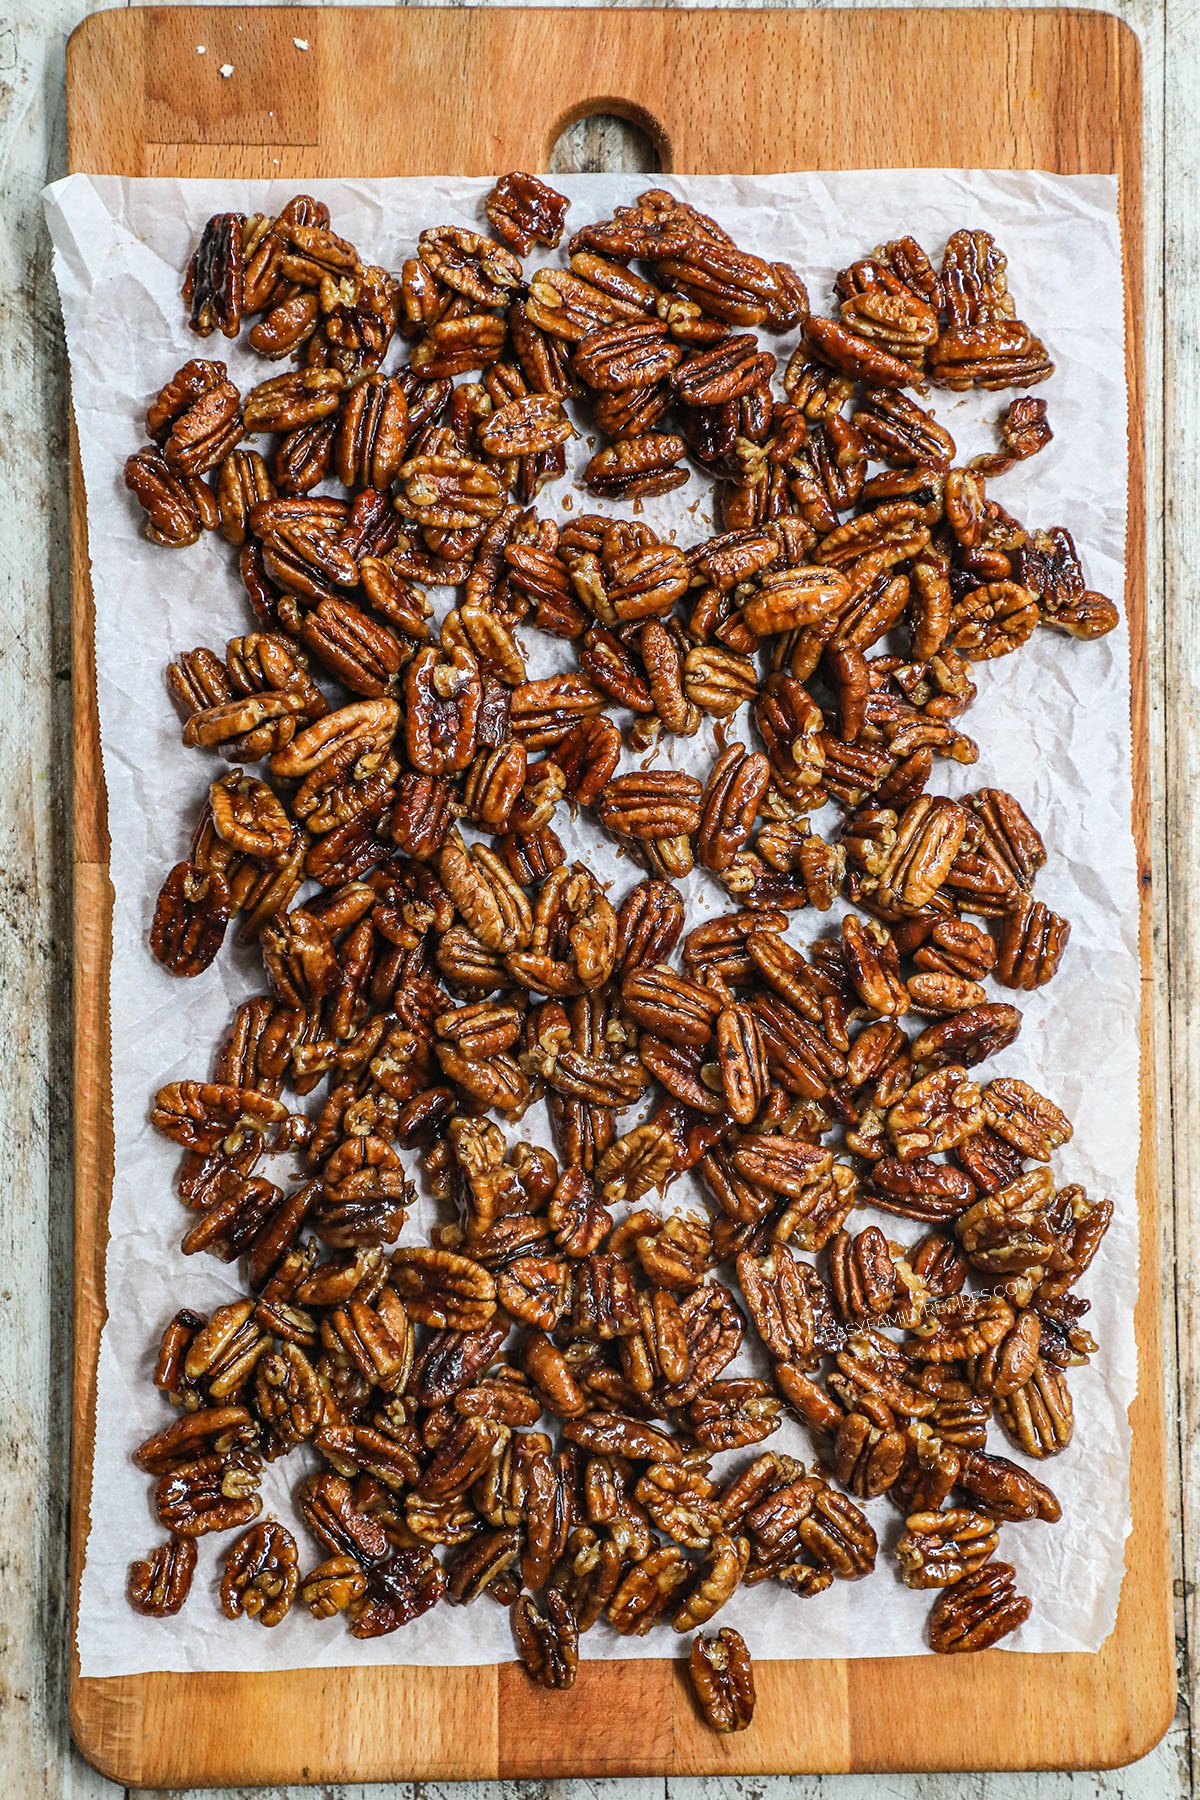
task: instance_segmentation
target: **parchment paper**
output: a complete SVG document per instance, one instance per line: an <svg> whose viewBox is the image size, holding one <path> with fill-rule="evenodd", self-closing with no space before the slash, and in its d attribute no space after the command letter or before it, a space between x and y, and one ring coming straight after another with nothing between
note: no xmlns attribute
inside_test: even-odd
<svg viewBox="0 0 1200 1800"><path fill-rule="evenodd" d="M147 399L184 359L197 354L223 358L243 390L265 375L260 359L217 336L200 345L185 327L179 276L206 216L217 210L275 211L292 184L123 180L76 175L47 190L88 503L101 724L115 892L111 1002L116 1160L99 1376L92 1515L77 1634L82 1675L390 1662L471 1664L512 1658L507 1615L485 1600L463 1611L445 1606L391 1637L356 1644L339 1619L317 1624L299 1607L274 1631L223 1619L214 1598L227 1539L203 1539L192 1598L171 1621L136 1618L123 1598L127 1564L163 1537L130 1450L170 1416L149 1378L162 1325L183 1304L207 1313L240 1291L235 1270L177 1248L188 1219L172 1192L178 1152L147 1125L148 1098L166 1080L203 1077L237 1002L263 985L254 954L225 952L203 977L181 984L153 963L145 938L162 875L185 854L193 820L219 762L182 746L163 671L172 654L248 630L249 616L227 545L211 537L184 552L150 546L122 481L123 460L140 442ZM1129 1521L1127 1408L1137 1386L1134 1336L1139 973L1130 776L1128 645L1126 626L1092 646L1041 630L1020 654L978 667L980 697L964 723L981 748L973 769L939 763L932 786L952 793L994 782L1016 792L1051 850L1037 893L1073 922L1063 970L1047 989L1023 998L1024 1033L993 1067L1031 1080L1067 1109L1077 1128L1055 1171L1117 1202L1114 1225L1084 1285L1101 1351L1090 1367L1073 1372L1075 1442L1044 1471L1063 1501L1063 1523L1004 1527L1001 1554L1015 1561L1034 1615L1005 1647L1022 1651L1094 1651L1113 1627ZM1059 368L1044 388L1056 437L1047 450L994 484L993 493L1029 526L1072 529L1093 586L1122 599L1126 498L1126 407L1116 182L1109 178L933 170L667 181L719 218L748 249L793 262L808 282L815 310L828 309L834 271L905 230L937 256L952 229L986 224L1006 251L1019 312L1045 340ZM883 1499L868 1506L882 1542L876 1574L805 1601L769 1583L741 1592L721 1618L742 1628L755 1655L767 1658L919 1653L930 1598L903 1589L887 1551L900 1522ZM426 224L479 224L485 180L317 183L336 224L370 258L397 269ZM990 447L1008 396L934 395L937 415L955 434L961 460ZM709 531L708 484L697 474L686 489L644 505L643 517L689 544ZM599 176L564 179L575 226L634 198L645 178ZM567 844L623 894L640 873L583 821ZM582 1640L585 1656L671 1655L671 1633L622 1640L601 1626ZM293 1520L288 1494L308 1469L297 1453L265 1470L263 1512ZM525 631L534 675L564 664L564 646ZM726 897L703 875L692 879L689 904L699 915L728 909ZM666 757L707 769L711 734L671 744ZM813 1442L789 1423L770 1446L811 1459ZM421 1239L435 1209L423 1200L406 1226L405 1241ZM805 942L831 922L800 913L789 935ZM541 511L557 515L565 483L539 496ZM884 1218L889 1236L913 1242L920 1229ZM514 1135L545 1137L535 1110ZM691 1198L682 1180L670 1192L673 1206ZM304 1567L318 1560L300 1527ZM777 342L781 368L794 342Z"/></svg>

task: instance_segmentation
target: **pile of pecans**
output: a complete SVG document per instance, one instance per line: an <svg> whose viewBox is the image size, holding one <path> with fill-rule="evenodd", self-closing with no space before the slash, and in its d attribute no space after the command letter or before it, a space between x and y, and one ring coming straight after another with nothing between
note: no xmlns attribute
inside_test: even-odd
<svg viewBox="0 0 1200 1800"><path fill-rule="evenodd" d="M990 786L957 801L928 791L936 759L977 760L958 723L976 695L974 665L1016 651L1044 626L1087 640L1114 627L1115 606L1088 589L1067 531L1030 532L987 495L987 481L1050 440L1043 401L1012 400L995 450L957 465L955 442L913 392L1030 386L1054 367L1008 293L1005 258L985 230L955 232L938 266L907 236L841 271L833 315L815 316L796 271L740 250L715 222L661 190L575 234L566 266L526 270L520 257L560 242L568 202L533 176L507 174L486 199L494 238L454 226L426 230L398 277L362 261L317 200L297 196L277 218L220 214L206 226L184 285L194 331L237 336L289 367L242 395L220 361L190 360L155 397L126 476L155 542L182 547L217 529L235 549L255 628L170 665L185 741L228 760L157 903L150 945L173 975L207 969L232 923L261 951L266 991L240 1005L210 1075L161 1089L152 1122L184 1151L177 1191L194 1216L182 1248L243 1261L245 1298L168 1324L154 1378L179 1415L138 1449L167 1540L130 1572L132 1604L159 1617L184 1604L202 1533L238 1531L219 1590L225 1612L276 1624L295 1598L364 1639L483 1594L509 1608L520 1661L546 1687L572 1685L581 1634L603 1617L621 1634L698 1631L741 1585L773 1580L806 1597L872 1571L880 1542L864 1504L887 1496L902 1523L889 1545L904 1583L935 1592L929 1642L942 1653L992 1646L1030 1613L997 1549L1001 1524L1060 1516L1049 1486L987 1446L993 1423L1030 1459L1062 1451L1073 1430L1067 1372L1094 1352L1077 1290L1113 1210L1050 1172L1071 1122L1023 1080L975 1073L1017 1037L1022 1014L985 984L1029 992L1055 975L1070 927L1032 894L1046 848L1016 797ZM627 513L540 515L531 502L565 475L571 403L603 440L580 477L591 495L635 501L710 475L720 532L684 548ZM696 1697L718 1731L749 1724L754 1687L745 1643L729 1627L691 1646ZM321 1458L297 1505L325 1559L304 1574L292 1533L261 1515L261 1467L305 1444ZM559 808L590 813L646 870L619 896L567 853L553 826ZM717 742L708 772L622 763L708 721ZM446 1212L426 1244L400 1244L417 1164ZM730 1472L715 1459L764 1445L790 1412L814 1434L813 1464L763 1448ZM700 867L725 891L723 915L689 922L677 882ZM530 680L519 625L561 640L572 667ZM787 933L792 912L854 906L803 951ZM544 1098L556 1153L503 1133ZM691 1170L711 1203L672 1210L645 1203ZM778 393L759 331L799 333ZM917 1228L900 1242L852 1216L862 1205ZM261 1164L286 1152L303 1172L274 1183ZM760 1374L727 1373L746 1337ZM438 621L429 589L454 590Z"/></svg>

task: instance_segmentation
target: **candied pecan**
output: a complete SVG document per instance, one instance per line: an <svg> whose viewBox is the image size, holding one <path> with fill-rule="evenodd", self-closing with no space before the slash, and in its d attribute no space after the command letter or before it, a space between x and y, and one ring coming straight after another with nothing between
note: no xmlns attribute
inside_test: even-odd
<svg viewBox="0 0 1200 1800"><path fill-rule="evenodd" d="M952 611L947 644L970 661L988 660L1011 653L1027 641L1038 623L1037 597L1027 589L1012 581L1000 581L975 588Z"/></svg>
<svg viewBox="0 0 1200 1800"><path fill-rule="evenodd" d="M673 950L681 932L685 917L683 904L673 884L664 881L644 880L636 885L624 898L617 912L616 968L624 978L644 966L661 963Z"/></svg>
<svg viewBox="0 0 1200 1800"><path fill-rule="evenodd" d="M674 1609L676 1595L690 1578L693 1566L678 1546L669 1544L655 1548L629 1569L612 1596L608 1608L608 1621L619 1634L629 1636L643 1636Z"/></svg>
<svg viewBox="0 0 1200 1800"><path fill-rule="evenodd" d="M847 974L855 992L872 1014L883 1016L900 1016L909 1009L909 995L900 975L899 955L893 938L884 926L875 920L861 921L853 915L847 915L842 924L842 951Z"/></svg>
<svg viewBox="0 0 1200 1800"><path fill-rule="evenodd" d="M391 1268L396 1289L411 1319L439 1330L476 1331L487 1325L496 1308L495 1282L491 1274L472 1259L444 1250L420 1247L396 1251Z"/></svg>
<svg viewBox="0 0 1200 1800"><path fill-rule="evenodd" d="M732 1166L741 1175L775 1193L797 1199L804 1198L831 1168L832 1152L797 1138L775 1133L745 1134L736 1141L731 1153Z"/></svg>
<svg viewBox="0 0 1200 1800"><path fill-rule="evenodd" d="M704 1449L713 1453L747 1446L763 1440L780 1427L782 1405L769 1383L745 1378L712 1382L688 1407L688 1417L694 1439Z"/></svg>
<svg viewBox="0 0 1200 1800"><path fill-rule="evenodd" d="M976 981L990 973L995 961L995 943L988 933L967 919L947 918L935 922L924 942L914 952L913 961L922 972L948 973Z"/></svg>
<svg viewBox="0 0 1200 1800"><path fill-rule="evenodd" d="M1015 1592L1015 1572L1009 1564L989 1562L981 1569L964 1577L940 1593L930 1613L929 1636L931 1648L941 1654L972 1652L989 1648L1023 1624L1032 1610L1030 1601Z"/></svg>
<svg viewBox="0 0 1200 1800"><path fill-rule="evenodd" d="M422 231L417 245L420 261L437 282L482 307L504 306L511 292L524 280L520 265L511 251L463 228L443 226Z"/></svg>
<svg viewBox="0 0 1200 1800"><path fill-rule="evenodd" d="M711 346L692 350L672 373L671 383L680 402L687 407L714 407L738 400L756 388L768 386L777 362L771 352L760 352L757 339L752 336L727 336Z"/></svg>
<svg viewBox="0 0 1200 1800"><path fill-rule="evenodd" d="M1049 1488L1036 1477L1007 1459L978 1451L965 1451L961 1457L957 1483L967 1494L998 1519L1016 1521L1039 1518L1053 1523L1062 1515L1059 1503Z"/></svg>
<svg viewBox="0 0 1200 1800"><path fill-rule="evenodd" d="M755 1689L750 1655L740 1634L731 1627L723 1627L711 1639L700 1635L694 1640L689 1659L689 1671L698 1706L706 1722L715 1732L728 1733L746 1729L752 1722L755 1706Z"/></svg>
<svg viewBox="0 0 1200 1800"><path fill-rule="evenodd" d="M636 1499L644 1506L655 1524L672 1541L694 1549L705 1549L710 1543L717 1520L712 1498L715 1492L714 1484L699 1470L675 1466L650 1465L639 1478L633 1491Z"/></svg>
<svg viewBox="0 0 1200 1800"><path fill-rule="evenodd" d="M909 1514L905 1529L895 1546L895 1555L900 1565L903 1581L910 1589L947 1588L975 1573L994 1556L1000 1540L995 1521L986 1514L963 1508L953 1508L946 1511Z"/></svg>
<svg viewBox="0 0 1200 1800"><path fill-rule="evenodd" d="M504 953L523 948L532 936L533 918L527 898L497 854L477 844L467 849L457 831L451 830L437 858L438 875L470 930L490 949Z"/></svg>
<svg viewBox="0 0 1200 1800"><path fill-rule="evenodd" d="M996 971L997 978L1007 986L1030 991L1052 979L1057 970L1070 933L1070 923L1040 902L1022 896L1004 916L1001 926Z"/></svg>
<svg viewBox="0 0 1200 1800"><path fill-rule="evenodd" d="M315 1618L324 1619L351 1608L365 1598L367 1582L364 1572L352 1556L337 1556L328 1559L306 1576L300 1586L300 1596Z"/></svg>
<svg viewBox="0 0 1200 1800"><path fill-rule="evenodd" d="M1022 1015L1014 1006L991 1002L968 1008L929 1027L912 1042L913 1057L923 1064L941 1068L951 1062L971 1067L1008 1046L1019 1036Z"/></svg>
<svg viewBox="0 0 1200 1800"><path fill-rule="evenodd" d="M125 484L137 499L145 516L144 530L150 541L168 547L185 547L197 541L202 528L210 528L215 523L210 510L211 491L198 476L181 474L170 469L162 452L154 446L149 446L127 458L124 470Z"/></svg>
<svg viewBox="0 0 1200 1800"><path fill-rule="evenodd" d="M726 1106L733 1119L743 1126L753 1122L765 1098L769 1079L766 1055L757 1019L749 1006L730 998L717 1015L715 1034L716 1058Z"/></svg>
<svg viewBox="0 0 1200 1800"><path fill-rule="evenodd" d="M249 1413L243 1406L219 1406L190 1411L171 1425L152 1435L133 1454L138 1466L155 1475L170 1473L195 1459L199 1455L237 1453L254 1445L257 1434ZM197 1315L188 1314L187 1319L195 1321L188 1329L188 1342L205 1321Z"/></svg>
<svg viewBox="0 0 1200 1800"><path fill-rule="evenodd" d="M873 1498L890 1490L900 1477L906 1460L906 1440L893 1420L880 1409L880 1423L870 1414L855 1410L848 1413L840 1422L834 1440L832 1466L838 1478L849 1491L860 1498Z"/></svg>
<svg viewBox="0 0 1200 1800"><path fill-rule="evenodd" d="M231 1619L246 1615L269 1627L278 1624L289 1611L299 1583L296 1542L291 1533L277 1521L269 1520L252 1527L236 1541L227 1554L220 1590L222 1611Z"/></svg>
<svg viewBox="0 0 1200 1800"><path fill-rule="evenodd" d="M730 744L721 754L714 765L703 793L701 815L697 829L697 856L702 865L718 873L728 868L753 829L759 806L770 780L770 764L761 752L748 752L743 744Z"/></svg>
<svg viewBox="0 0 1200 1800"><path fill-rule="evenodd" d="M506 244L522 256L528 255L535 242L553 248L560 242L569 201L535 176L521 172L509 172L497 181L485 200L485 212L490 223Z"/></svg>
<svg viewBox="0 0 1200 1800"><path fill-rule="evenodd" d="M1065 1375L1051 1364L1038 1358L1027 1381L1006 1394L997 1393L996 1414L1005 1432L1026 1455L1040 1458L1059 1453L1070 1443L1073 1430L1073 1405Z"/></svg>
<svg viewBox="0 0 1200 1800"><path fill-rule="evenodd" d="M190 308L190 328L200 336L207 338L218 326L226 337L235 338L240 330L245 300L245 217L236 213L216 214L207 221L187 268L182 296Z"/></svg>
<svg viewBox="0 0 1200 1800"><path fill-rule="evenodd" d="M676 974L665 964L648 963L631 970L622 982L621 1007L624 1014L640 1026L671 1042L702 1049L710 1042L721 1007L720 998L710 989Z"/></svg>
<svg viewBox="0 0 1200 1800"><path fill-rule="evenodd" d="M904 1161L952 1148L973 1134L984 1122L982 1096L978 1087L970 1081L962 1067L948 1064L918 1080L887 1114L887 1130L899 1158Z"/></svg>
<svg viewBox="0 0 1200 1800"><path fill-rule="evenodd" d="M852 422L874 457L894 467L929 466L944 468L949 466L955 454L954 440L929 412L895 389L867 389L860 408L852 413Z"/></svg>
<svg viewBox="0 0 1200 1800"><path fill-rule="evenodd" d="M171 411L169 426L164 426L163 457L168 471L177 478L186 479L203 475L221 463L242 438L243 426L240 397L234 384L223 379L193 397L189 395L185 405ZM223 364L210 366L223 372ZM161 410L163 395L156 406ZM156 413L153 405L149 417Z"/></svg>
<svg viewBox="0 0 1200 1800"><path fill-rule="evenodd" d="M456 1551L447 1561L447 1578L446 1599L451 1605L467 1604L499 1582L517 1559L520 1545L519 1533L512 1528L481 1532Z"/></svg>
<svg viewBox="0 0 1200 1800"><path fill-rule="evenodd" d="M868 1227L854 1236L844 1230L838 1232L830 1244L829 1272L834 1297L840 1316L848 1324L887 1314L896 1296L897 1274L885 1237L877 1227Z"/></svg>
<svg viewBox="0 0 1200 1800"><path fill-rule="evenodd" d="M1071 1138L1073 1129L1065 1114L1050 1101L1027 1083L1011 1077L998 1077L989 1082L983 1091L985 1120L990 1129L1024 1156L1040 1161L1048 1161L1052 1152Z"/></svg>
<svg viewBox="0 0 1200 1800"><path fill-rule="evenodd" d="M959 1220L956 1226L962 1245L973 1265L986 1273L1001 1275L1039 1270L1049 1263L1056 1263L1063 1226L1052 1176L1048 1168L1040 1167L1025 1172L1009 1184L980 1198Z"/></svg>
<svg viewBox="0 0 1200 1800"><path fill-rule="evenodd" d="M264 1427L263 1450L268 1459L285 1453L295 1445L313 1437L325 1417L326 1397L314 1368L299 1345L284 1341L258 1360L255 1375L255 1410Z"/></svg>
<svg viewBox="0 0 1200 1800"><path fill-rule="evenodd" d="M1063 1447L1073 1423L1064 1370L1093 1354L1078 1283L1113 1211L1053 1182L1045 1161L1071 1134L1066 1116L1027 1084L1000 1075L980 1091L966 1072L1016 1038L1021 1014L984 998L985 976L1025 989L1054 973L1067 926L1029 898L1046 847L1015 798L993 787L953 800L928 794L935 757L976 759L957 722L976 694L970 665L1017 648L1040 622L1089 638L1117 622L1062 530L1030 534L987 494L984 477L1048 441L1043 403L1017 400L1001 424L1004 453L955 468L953 439L905 390L1040 381L1052 365L1008 295L1004 259L986 231L954 233L939 274L913 238L898 238L837 275L835 317L813 319L795 271L742 252L712 220L660 189L575 237L568 267L524 274L513 250L558 242L567 203L533 176L509 174L484 203L501 244L457 225L426 230L397 282L332 231L327 209L300 195L275 219L220 214L205 231L186 289L201 334L254 315L251 349L298 362L240 399L222 364L191 361L157 395L127 477L159 542L187 544L218 523L234 547L259 630L171 668L186 741L269 771L218 780L154 917L153 950L174 973L209 966L234 911L262 954L270 992L240 1008L209 1083L177 1082L158 1095L153 1122L186 1148L178 1193L196 1213L183 1248L246 1257L253 1294L169 1325L154 1377L184 1412L138 1450L172 1530L197 1532L255 1518L258 1465L310 1440L334 1472L306 1483L300 1510L330 1555L300 1590L318 1617L345 1610L357 1637L389 1632L434 1604L448 1582L429 1547L451 1546L451 1598L489 1593L512 1608L520 1656L548 1684L572 1679L579 1635L606 1611L619 1632L703 1625L745 1579L811 1595L872 1566L877 1541L858 1507L787 1457L763 1456L717 1496L705 1454L762 1440L790 1408L828 1442L831 1467L859 1499L887 1492L910 1521L897 1551L907 1580L971 1597L1003 1519L1058 1516L1048 1488L984 1448L991 1417L1033 1458ZM565 465L565 396L583 393L605 437L583 480L608 497L661 493L686 481L685 454L719 480L720 533L686 549L631 518L538 519L526 502ZM707 784L676 767L618 775L623 705L635 754L749 703L763 750L718 741ZM551 829L560 802L593 808L651 872L618 908ZM234 1548L226 1584L266 1612L295 1588L294 1554L279 1586L268 1522ZM400 1153L415 1145L448 1217L424 1247L387 1254L413 1196ZM741 908L693 927L678 975L667 965L685 921L676 883L699 861ZM863 1167L865 1202L945 1228L907 1250L848 1224ZM510 1151L482 1108L513 1116L543 1092L563 1165L527 1144ZM782 936L793 908L829 908L843 885L862 912L804 955ZM933 1637L983 1641L1016 1603L1010 1590L934 1616ZM712 1270L730 1260L775 1377L728 1376L745 1321ZM609 1213L696 1168L715 1209ZM573 669L533 679L515 628L525 619L569 648ZM804 328L776 404L773 356L740 327ZM264 1151L300 1150L309 1176L283 1192L254 1170ZM137 1578L155 1605L173 1579L166 1545ZM642 1124L616 1132L652 1076L668 1096ZM301 648L359 699L330 710ZM846 816L836 844L815 834L808 814L832 798ZM411 367L379 372L397 326L413 340ZM328 1098L311 1116L285 1105L329 1076ZM542 1408L564 1422L561 1452L533 1427ZM240 445L243 431L280 434L270 459ZM436 628L429 586L463 588ZM790 1246L830 1251L829 1286ZM908 1009L930 1021L911 1041L895 1022ZM941 1512L955 1487L981 1510Z"/></svg>
<svg viewBox="0 0 1200 1800"><path fill-rule="evenodd" d="M665 493L686 483L689 478L688 469L678 466L685 450L683 438L673 434L648 433L637 437L621 439L596 453L583 470L582 483L592 493L609 499L632 499Z"/></svg>
<svg viewBox="0 0 1200 1800"><path fill-rule="evenodd" d="M196 1538L173 1536L165 1543L157 1546L148 1558L135 1561L130 1565L127 1584L127 1597L134 1610L148 1617L170 1617L182 1608L189 1594L197 1560Z"/></svg>
<svg viewBox="0 0 1200 1800"><path fill-rule="evenodd" d="M552 1689L568 1689L574 1684L578 1661L578 1625L566 1595L559 1589L549 1588L544 1599L545 1613L539 1612L530 1596L522 1595L511 1610L513 1634L519 1657L527 1672L538 1685Z"/></svg>
<svg viewBox="0 0 1200 1800"><path fill-rule="evenodd" d="M874 1566L877 1549L876 1535L862 1511L844 1495L813 1478L816 1488L811 1504L796 1528L799 1544L820 1569L828 1571L835 1579L856 1580L869 1573Z"/></svg>
<svg viewBox="0 0 1200 1800"><path fill-rule="evenodd" d="M827 318L812 316L804 322L804 335L811 350L820 361L853 380L861 380L876 388L901 388L915 384L918 378L912 365L848 326Z"/></svg>
<svg viewBox="0 0 1200 1800"><path fill-rule="evenodd" d="M150 934L150 946L157 960L173 975L191 977L209 967L220 950L234 908L228 885L217 869L202 871L192 862L177 863L167 876L159 895Z"/></svg>
<svg viewBox="0 0 1200 1800"><path fill-rule="evenodd" d="M262 1136L269 1125L284 1120L288 1109L276 1098L252 1089L223 1084L211 1084L186 1081L160 1089L151 1113L151 1124L183 1147L210 1150L238 1147L246 1134Z"/></svg>
<svg viewBox="0 0 1200 1800"><path fill-rule="evenodd" d="M736 1259L738 1282L757 1333L775 1359L814 1368L822 1351L833 1347L819 1328L821 1318L815 1303L819 1298L828 1303L813 1272L794 1258L784 1245L775 1245L761 1258L744 1251Z"/></svg>
<svg viewBox="0 0 1200 1800"><path fill-rule="evenodd" d="M901 1216L936 1222L954 1219L967 1209L974 1197L974 1184L968 1175L953 1166L918 1155L907 1158L883 1156L872 1167L870 1199L872 1204Z"/></svg>
<svg viewBox="0 0 1200 1800"><path fill-rule="evenodd" d="M977 1394L988 1401L1013 1394L1033 1376L1037 1367L1041 1338L1041 1319L1035 1311L1027 1310L1019 1313L1005 1335L989 1347L971 1364L971 1380Z"/></svg>
<svg viewBox="0 0 1200 1800"><path fill-rule="evenodd" d="M210 1454L182 1464L160 1478L155 1489L155 1512L162 1526L176 1535L194 1538L212 1531L224 1531L243 1526L259 1515L262 1503L257 1491L261 1474L255 1458L237 1452L231 1457Z"/></svg>
<svg viewBox="0 0 1200 1800"><path fill-rule="evenodd" d="M588 387L608 393L651 387L671 373L683 354L682 347L669 339L667 325L655 317L601 324L584 334L571 360L576 373Z"/></svg>

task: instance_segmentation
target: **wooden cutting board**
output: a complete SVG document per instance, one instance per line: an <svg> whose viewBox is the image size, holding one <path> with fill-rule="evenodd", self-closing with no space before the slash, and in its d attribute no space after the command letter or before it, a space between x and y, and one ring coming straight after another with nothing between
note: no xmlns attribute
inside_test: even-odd
<svg viewBox="0 0 1200 1800"><path fill-rule="evenodd" d="M123 175L305 179L542 170L564 125L593 112L624 114L648 130L667 170L684 173L898 166L1032 167L1121 177L1131 434L1127 606L1132 629L1135 819L1143 892L1143 1124L1139 1184L1143 1251L1137 1317L1142 1376L1133 1414L1133 1528L1116 1630L1098 1654L760 1663L758 1715L750 1731L722 1741L698 1722L676 1662L585 1663L570 1697L541 1694L518 1669L348 1668L274 1674L157 1674L72 1681L72 1727L83 1753L113 1779L139 1787L435 1778L1114 1766L1144 1753L1166 1728L1173 1708L1149 971L1148 781L1144 561L1141 131L1139 50L1130 29L1104 14L1063 11L704 12L173 8L97 13L75 31L67 52L70 169ZM107 1043L108 837L98 743L83 489L74 468L74 634L76 934L76 1325L73 1541L76 1594L86 1535L112 1142Z"/></svg>

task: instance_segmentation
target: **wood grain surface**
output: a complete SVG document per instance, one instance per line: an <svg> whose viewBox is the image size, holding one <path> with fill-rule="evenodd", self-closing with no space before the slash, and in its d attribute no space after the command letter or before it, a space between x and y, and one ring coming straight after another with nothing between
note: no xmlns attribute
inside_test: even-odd
<svg viewBox="0 0 1200 1800"><path fill-rule="evenodd" d="M218 9L114 13L89 21L70 46L70 166L148 174L323 176L543 166L570 119L601 110L630 116L646 129L665 167L675 170L928 163L1118 171L1122 179L1134 421L1140 420L1140 124L1136 42L1116 19L1060 12L727 14L235 11ZM121 1780L158 1783L669 1771L1050 1766L1119 1762L1142 1751L1167 1724L1171 1693L1164 1516L1152 1089L1149 1080L1141 1178L1146 1249L1137 1329L1148 1376L1135 1411L1135 1532L1118 1630L1098 1658L986 1657L966 1666L936 1662L762 1665L759 1723L732 1746L717 1744L697 1725L671 1664L589 1665L567 1710L509 1671L347 1670L284 1676L147 1677L75 1684L73 1716L84 1748ZM94 1055L104 1003L106 893L103 797L97 787L83 558L76 579L77 1137L77 1496L90 1459L90 1386L101 1307L106 1081ZM1140 426L1133 431L1129 609L1134 630L1139 844L1149 911L1146 699ZM400 94L430 91L439 74L448 100L406 138ZM857 99L871 121L868 158L844 127ZM970 107L960 105L964 69L972 71ZM882 71L889 105L875 107ZM816 79L836 63L838 84ZM195 44L208 46L199 79ZM895 75L920 68L919 84Z"/></svg>

